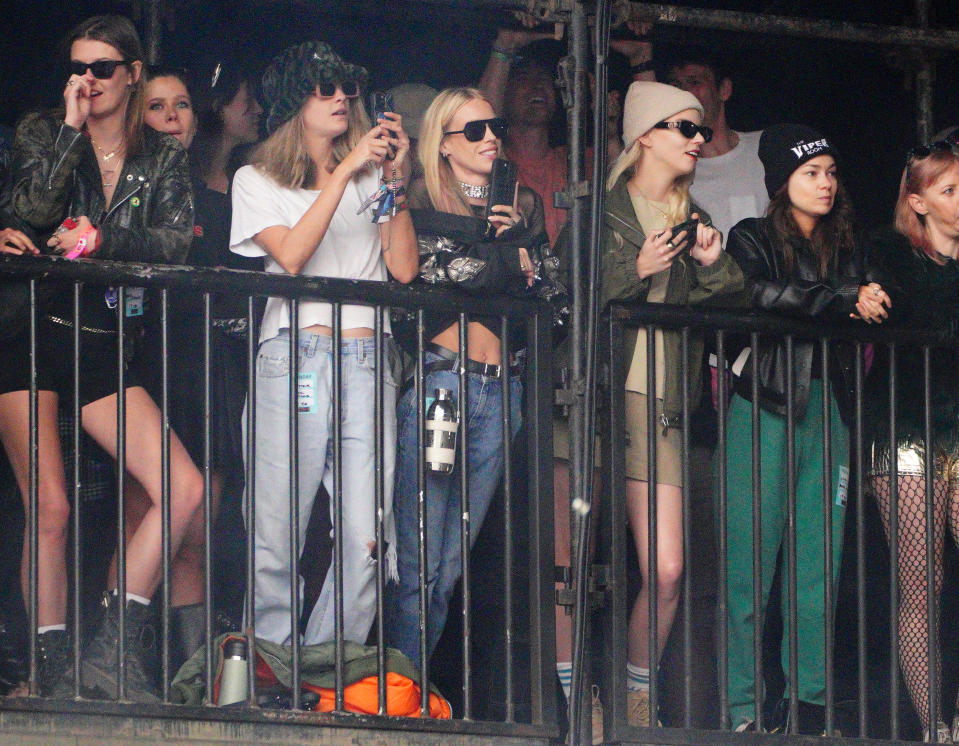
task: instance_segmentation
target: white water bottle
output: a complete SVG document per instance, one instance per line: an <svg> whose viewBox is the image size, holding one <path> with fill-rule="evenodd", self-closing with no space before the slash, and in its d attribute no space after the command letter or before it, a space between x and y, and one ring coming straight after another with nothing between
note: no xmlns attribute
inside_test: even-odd
<svg viewBox="0 0 959 746"><path fill-rule="evenodd" d="M456 410L452 400L452 391L438 387L435 391L435 399L430 405L427 411L425 425L426 432L425 457L427 468L431 471L442 473L451 473L454 466L458 425Z"/></svg>
<svg viewBox="0 0 959 746"><path fill-rule="evenodd" d="M240 639L231 639L224 645L224 657L217 702L218 707L238 702L246 701L248 696L247 677L247 641Z"/></svg>

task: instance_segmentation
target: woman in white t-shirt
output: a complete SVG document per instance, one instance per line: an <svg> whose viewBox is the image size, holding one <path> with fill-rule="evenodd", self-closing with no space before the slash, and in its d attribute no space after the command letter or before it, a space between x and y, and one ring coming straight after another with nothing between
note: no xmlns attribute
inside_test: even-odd
<svg viewBox="0 0 959 746"><path fill-rule="evenodd" d="M268 109L266 126L269 136L253 155L253 163L235 174L230 249L242 255L266 257L266 272L384 281L390 276L404 283L414 279L418 266L415 233L402 197L376 221L375 208L364 208L365 199L380 188L382 164L389 185L401 183L408 173L409 142L398 115L389 113L372 128L357 97L368 79L365 69L347 63L323 42L308 42L287 49L266 69L262 86ZM257 637L288 645L298 621L291 612L292 551L301 552L313 501L321 483L333 496L333 306L307 299L298 305L297 442L299 510L298 547L290 546L290 313L287 299L272 296L267 303L256 364L255 415L255 626ZM384 378L385 537L393 546L391 500L395 446L395 383L386 371L374 370L374 308L345 304L341 308L341 459L344 638L364 643L375 615L375 528L374 389L376 374ZM331 567L307 625L303 642L314 644L334 638L334 573ZM395 574L395 557L388 555L387 570Z"/></svg>

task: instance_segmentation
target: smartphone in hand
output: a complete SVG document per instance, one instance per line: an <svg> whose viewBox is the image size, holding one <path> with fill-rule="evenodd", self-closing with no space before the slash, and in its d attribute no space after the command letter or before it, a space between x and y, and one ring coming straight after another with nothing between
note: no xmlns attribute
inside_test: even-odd
<svg viewBox="0 0 959 746"><path fill-rule="evenodd" d="M693 217L671 228L671 235L673 239L681 233L685 231L686 235L682 240L682 250L688 251L695 245L697 236L697 229L699 222L698 218ZM674 245L679 245L673 240Z"/></svg>
<svg viewBox="0 0 959 746"><path fill-rule="evenodd" d="M395 111L395 106L391 92L378 91L374 91L369 94L369 108L373 126L379 125L379 119L387 112L391 112ZM395 156L395 151L391 146L388 160L392 160Z"/></svg>
<svg viewBox="0 0 959 746"><path fill-rule="evenodd" d="M512 206L516 195L517 167L513 162L498 157L493 163L490 179L490 189L488 197L486 213L488 218L492 213L492 208L497 205L505 205Z"/></svg>

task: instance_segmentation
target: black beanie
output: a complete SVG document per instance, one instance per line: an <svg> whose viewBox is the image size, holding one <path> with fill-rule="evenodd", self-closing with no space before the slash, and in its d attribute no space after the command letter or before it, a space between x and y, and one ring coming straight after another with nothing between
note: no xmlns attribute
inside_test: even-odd
<svg viewBox="0 0 959 746"><path fill-rule="evenodd" d="M763 130L758 147L758 155L765 169L765 186L771 199L787 181L795 170L806 161L821 155L836 155L836 151L828 140L820 133L810 127L800 124L787 123L774 125Z"/></svg>
<svg viewBox="0 0 959 746"><path fill-rule="evenodd" d="M365 68L345 62L328 44L318 41L310 41L289 48L273 59L262 78L262 94L267 106L266 131L270 135L280 126L291 119L299 110L305 100L321 82L343 83L349 81L356 81L362 89L368 83L368 74Z"/></svg>

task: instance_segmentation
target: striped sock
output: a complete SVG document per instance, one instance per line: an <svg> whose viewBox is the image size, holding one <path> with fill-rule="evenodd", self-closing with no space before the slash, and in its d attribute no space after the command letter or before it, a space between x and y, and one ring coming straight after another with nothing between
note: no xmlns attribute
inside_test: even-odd
<svg viewBox="0 0 959 746"><path fill-rule="evenodd" d="M556 662L556 669L559 680L567 700L568 701L570 697L571 691L572 665L571 662Z"/></svg>
<svg viewBox="0 0 959 746"><path fill-rule="evenodd" d="M649 669L633 665L627 662L627 691L649 690Z"/></svg>

